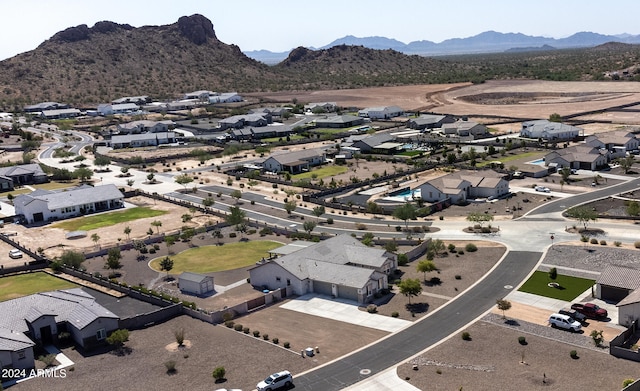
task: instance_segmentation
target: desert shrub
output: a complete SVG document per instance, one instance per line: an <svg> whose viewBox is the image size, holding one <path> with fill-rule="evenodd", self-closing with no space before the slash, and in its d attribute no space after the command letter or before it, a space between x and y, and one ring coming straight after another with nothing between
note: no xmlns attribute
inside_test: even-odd
<svg viewBox="0 0 640 391"><path fill-rule="evenodd" d="M391 313L391 316L395 318L399 317L399 313L396 311L395 311Z"/></svg>
<svg viewBox="0 0 640 391"><path fill-rule="evenodd" d="M234 313L232 311L228 311L224 313L222 317L225 322L232 320L234 317Z"/></svg>
<svg viewBox="0 0 640 391"><path fill-rule="evenodd" d="M224 367L216 367L213 371L212 373L212 377L218 381L224 379L226 372L226 371Z"/></svg>
<svg viewBox="0 0 640 391"><path fill-rule="evenodd" d="M377 306L374 304L369 304L367 307L367 312L372 313L377 313Z"/></svg>
<svg viewBox="0 0 640 391"><path fill-rule="evenodd" d="M400 254L398 254L397 258L399 267L400 266L404 266L407 265L409 260L407 255L403 253Z"/></svg>
<svg viewBox="0 0 640 391"><path fill-rule="evenodd" d="M402 231L402 227L400 226L395 226L395 230L398 232L401 232Z"/></svg>
<svg viewBox="0 0 640 391"><path fill-rule="evenodd" d="M243 329L243 325L241 324L235 324L234 326L234 330L238 331L242 331Z"/></svg>
<svg viewBox="0 0 640 391"><path fill-rule="evenodd" d="M274 344L278 344L279 343L279 339L277 338L273 338L272 341Z"/></svg>
<svg viewBox="0 0 640 391"><path fill-rule="evenodd" d="M166 368L166 372L169 374L172 374L176 372L176 361L172 360L168 361L167 360L164 364Z"/></svg>
<svg viewBox="0 0 640 391"><path fill-rule="evenodd" d="M527 344L526 339L524 336L519 336L518 338L518 342L522 345L526 345Z"/></svg>
<svg viewBox="0 0 640 391"><path fill-rule="evenodd" d="M607 245L607 244L606 240L601 240L600 243L600 245Z"/></svg>
<svg viewBox="0 0 640 391"><path fill-rule="evenodd" d="M449 246L447 247L449 252L454 253L456 252L456 247L455 245L451 243L451 244L447 245Z"/></svg>
<svg viewBox="0 0 640 391"><path fill-rule="evenodd" d="M466 341L472 340L471 339L471 337L469 332L465 331L461 334L461 338Z"/></svg>
<svg viewBox="0 0 640 391"><path fill-rule="evenodd" d="M465 247L465 250L468 252L473 252L477 251L477 247L476 245L472 243L468 243Z"/></svg>
<svg viewBox="0 0 640 391"><path fill-rule="evenodd" d="M365 224L361 223L356 223L356 229L359 230L367 230L367 226Z"/></svg>
<svg viewBox="0 0 640 391"><path fill-rule="evenodd" d="M229 328L233 328L234 326L234 322L230 320L226 321L225 322L225 326Z"/></svg>
<svg viewBox="0 0 640 391"><path fill-rule="evenodd" d="M634 383L635 381L634 379L628 378L630 379L625 379L622 384L623 388L625 388L630 385Z"/></svg>
<svg viewBox="0 0 640 391"><path fill-rule="evenodd" d="M440 221L444 220L444 216L440 215L439 218L439 220L442 220Z"/></svg>
<svg viewBox="0 0 640 391"><path fill-rule="evenodd" d="M249 327L245 327L244 326L243 331L245 334L249 334L250 330L250 329Z"/></svg>
<svg viewBox="0 0 640 391"><path fill-rule="evenodd" d="M464 250L460 249L461 250L457 250L457 254L460 255L464 255Z"/></svg>
<svg viewBox="0 0 640 391"><path fill-rule="evenodd" d="M229 238L233 238L237 237L237 234L235 232L231 232L230 234L229 232Z"/></svg>
<svg viewBox="0 0 640 391"><path fill-rule="evenodd" d="M278 184L277 183L273 183L272 186L272 188L277 189L278 188Z"/></svg>
<svg viewBox="0 0 640 391"><path fill-rule="evenodd" d="M581 235L581 236L580 240L585 243L589 241L589 238L586 236L585 235Z"/></svg>
<svg viewBox="0 0 640 391"><path fill-rule="evenodd" d="M596 238L592 238L590 241L591 244L598 244L598 240Z"/></svg>
<svg viewBox="0 0 640 391"><path fill-rule="evenodd" d="M482 227L481 229L481 233L491 233L491 228L489 227Z"/></svg>
<svg viewBox="0 0 640 391"><path fill-rule="evenodd" d="M333 218L329 217L329 219L328 217L326 221L327 223L328 224L333 224L334 222Z"/></svg>
<svg viewBox="0 0 640 391"><path fill-rule="evenodd" d="M284 342L283 346L288 349L290 348L290 343L288 342Z"/></svg>
<svg viewBox="0 0 640 391"><path fill-rule="evenodd" d="M592 330L590 334L590 336L592 339L595 345L596 346L600 347L604 339L602 330Z"/></svg>
<svg viewBox="0 0 640 391"><path fill-rule="evenodd" d="M571 350L570 352L570 356L572 359L576 359L578 358L578 354L576 350Z"/></svg>
<svg viewBox="0 0 640 391"><path fill-rule="evenodd" d="M461 280L461 275L455 275L454 279L455 278L457 280Z"/></svg>
<svg viewBox="0 0 640 391"><path fill-rule="evenodd" d="M46 367L48 367L53 366L56 356L55 354L46 354L48 355L43 355L38 357L38 360L44 363Z"/></svg>
<svg viewBox="0 0 640 391"><path fill-rule="evenodd" d="M154 248L150 248L149 251L150 254L154 254L156 253L156 249Z"/></svg>
<svg viewBox="0 0 640 391"><path fill-rule="evenodd" d="M180 329L174 330L174 336L178 345L181 346L183 345L185 338L185 332L183 328L178 328Z"/></svg>
<svg viewBox="0 0 640 391"><path fill-rule="evenodd" d="M442 371L439 367L436 371L436 373L440 375L441 373L442 375Z"/></svg>
<svg viewBox="0 0 640 391"><path fill-rule="evenodd" d="M619 247L620 247L622 243L619 241L614 241L614 246Z"/></svg>
<svg viewBox="0 0 640 391"><path fill-rule="evenodd" d="M430 284L433 285L440 285L441 283L441 279L438 277L432 277L429 281Z"/></svg>
<svg viewBox="0 0 640 391"><path fill-rule="evenodd" d="M258 337L260 336L260 332L258 330L254 330L253 333L254 337Z"/></svg>
<svg viewBox="0 0 640 391"><path fill-rule="evenodd" d="M262 340L268 341L269 339L269 335L267 334L263 334L262 338L264 339Z"/></svg>
<svg viewBox="0 0 640 391"><path fill-rule="evenodd" d="M640 249L640 241L636 241L635 243L634 241L634 247Z"/></svg>

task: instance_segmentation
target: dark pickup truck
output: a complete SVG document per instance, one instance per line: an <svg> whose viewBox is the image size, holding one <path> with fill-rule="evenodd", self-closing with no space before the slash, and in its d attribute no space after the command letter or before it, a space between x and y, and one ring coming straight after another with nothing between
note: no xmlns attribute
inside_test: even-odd
<svg viewBox="0 0 640 391"><path fill-rule="evenodd" d="M583 324L586 322L586 316L583 314L575 310L561 309L558 313L572 317L575 320Z"/></svg>
<svg viewBox="0 0 640 391"><path fill-rule="evenodd" d="M576 311L584 315L589 318L598 319L607 318L608 314L607 310L600 307L593 303L576 303L571 305L571 309Z"/></svg>

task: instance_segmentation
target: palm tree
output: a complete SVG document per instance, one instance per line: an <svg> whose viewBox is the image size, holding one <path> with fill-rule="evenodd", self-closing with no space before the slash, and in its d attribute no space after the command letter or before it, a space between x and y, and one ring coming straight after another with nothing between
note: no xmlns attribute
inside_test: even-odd
<svg viewBox="0 0 640 391"><path fill-rule="evenodd" d="M97 233L93 233L91 236L91 239L95 244L99 249L98 241L99 243L100 237Z"/></svg>
<svg viewBox="0 0 640 391"><path fill-rule="evenodd" d="M152 226L156 228L158 235L159 233L159 229L162 225L162 222L158 220L156 220L150 223L151 225Z"/></svg>

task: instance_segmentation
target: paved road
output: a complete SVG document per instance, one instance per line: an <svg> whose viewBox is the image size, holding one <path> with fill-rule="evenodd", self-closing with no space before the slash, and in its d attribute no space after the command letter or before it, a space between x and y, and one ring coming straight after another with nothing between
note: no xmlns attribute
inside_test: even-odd
<svg viewBox="0 0 640 391"><path fill-rule="evenodd" d="M508 253L503 261L489 274L477 284L437 311L403 330L377 343L325 366L296 377L296 389L305 390L340 390L365 379L405 360L442 340L473 321L495 305L496 300L503 298L524 280L540 259L542 253L532 252L513 251ZM367 374L361 374L362 369L371 371Z"/></svg>

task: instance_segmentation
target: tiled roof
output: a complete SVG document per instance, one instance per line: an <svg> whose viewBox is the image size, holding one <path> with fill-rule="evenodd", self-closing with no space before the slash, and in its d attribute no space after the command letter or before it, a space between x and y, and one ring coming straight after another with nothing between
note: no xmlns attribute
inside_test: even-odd
<svg viewBox="0 0 640 391"><path fill-rule="evenodd" d="M189 272L184 271L186 272L181 273L179 277L179 280L183 280L197 283L201 283L206 280L210 278L209 276L201 274Z"/></svg>
<svg viewBox="0 0 640 391"><path fill-rule="evenodd" d="M50 211L51 210L111 200L124 198L124 196L116 186L111 184L93 187L89 186L84 186L73 189L62 191L35 191L29 194L17 196L14 203L19 204L26 205L33 200L40 200L46 202Z"/></svg>
<svg viewBox="0 0 640 391"><path fill-rule="evenodd" d="M35 345L35 343L28 338L24 333L18 331L14 331L0 328L0 351L18 351Z"/></svg>
<svg viewBox="0 0 640 391"><path fill-rule="evenodd" d="M633 290L640 288L640 270L625 267L613 266L607 266L596 280L596 284L604 285Z"/></svg>

